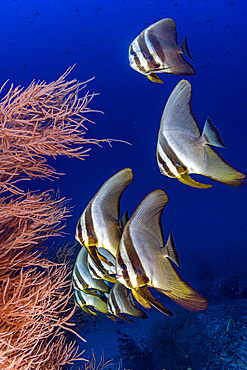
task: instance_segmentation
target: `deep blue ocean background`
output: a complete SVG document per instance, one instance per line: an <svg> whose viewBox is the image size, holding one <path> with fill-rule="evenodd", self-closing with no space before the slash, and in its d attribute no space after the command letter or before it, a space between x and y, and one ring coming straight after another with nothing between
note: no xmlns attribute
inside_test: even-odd
<svg viewBox="0 0 247 370"><path fill-rule="evenodd" d="M95 125L89 123L86 137L120 139L130 142L132 146L113 141L112 148L105 143L102 148L94 146L85 162L61 157L53 163L58 170L67 174L56 181L34 182L34 188L39 189L59 188L61 195L71 199L73 214L67 222L66 239L73 241L76 224L84 208L104 182L111 176L125 167L131 167L134 175L133 182L123 195L121 206L121 213L128 209L131 214L145 195L157 188L163 189L169 196L169 202L163 214L163 224L165 239L172 230L182 264L181 276L210 300L215 288L237 275L242 286L246 286L247 238L247 187L233 188L210 180L214 188L202 190L186 186L178 181L161 175L156 162L156 144L160 121L165 104L174 87L184 77L165 74L159 75L165 81L162 85L153 83L144 76L131 69L128 62L128 47L135 37L150 24L167 17L174 19L177 25L179 44L187 34L189 47L197 74L187 78L192 86L192 108L201 130L208 115L219 129L227 148L217 150L227 162L242 173L247 174L247 125L246 62L247 58L246 41L247 10L245 0L210 0L206 1L190 0L145 1L135 0L60 0L28 0L1 0L0 5L0 85L8 79L15 85L27 86L34 79L50 82L57 79L69 66L77 64L67 79L77 78L81 82L95 76L94 80L88 83L86 90L99 93L90 104L90 108L100 110L105 113L91 113L88 117L94 121ZM155 340L155 331L150 331L155 320L171 320L152 308L147 320L130 324L122 322L117 324L101 316L95 332L83 335L89 342L83 346L89 356L93 347L97 353L102 349L107 360L116 354L116 330L135 334L139 331ZM171 301L162 298L168 307L176 307ZM207 181L205 177L197 177L200 182Z"/></svg>

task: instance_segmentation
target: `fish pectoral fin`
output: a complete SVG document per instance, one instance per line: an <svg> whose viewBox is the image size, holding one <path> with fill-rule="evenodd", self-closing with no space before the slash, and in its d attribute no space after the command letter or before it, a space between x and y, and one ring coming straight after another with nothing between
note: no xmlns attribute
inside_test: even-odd
<svg viewBox="0 0 247 370"><path fill-rule="evenodd" d="M205 184L198 182L194 180L186 173L177 177L179 181L187 185L194 187L203 189L207 188L211 188L213 186L210 184Z"/></svg>
<svg viewBox="0 0 247 370"><path fill-rule="evenodd" d="M157 309L166 315L171 317L173 316L170 310L169 310L165 307L157 300L152 295L148 289L148 288L146 285L145 287L141 287L136 290L139 296L141 296L144 300Z"/></svg>
<svg viewBox="0 0 247 370"><path fill-rule="evenodd" d="M153 82L156 83L163 83L163 82L155 73L151 73L147 75L147 78Z"/></svg>

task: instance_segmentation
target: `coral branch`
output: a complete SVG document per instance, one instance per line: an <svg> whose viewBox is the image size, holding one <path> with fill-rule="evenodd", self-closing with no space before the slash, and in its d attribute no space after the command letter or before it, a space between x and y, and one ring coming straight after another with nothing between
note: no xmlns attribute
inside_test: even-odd
<svg viewBox="0 0 247 370"><path fill-rule="evenodd" d="M0 193L9 192L0 199L0 368L7 370L38 370L61 369L61 366L80 360L85 360L76 348L74 343L67 344L65 331L75 333L70 322L74 311L68 303L72 295L71 277L68 272L66 263L55 263L42 256L45 241L49 238L58 236L63 232L64 222L69 213L67 202L64 198L59 199L53 192L25 192L19 188L19 181L23 179L40 178L51 178L59 174L47 164L47 156L55 157L59 155L83 159L90 149L84 149L84 144L99 144L105 140L84 139L84 135L86 131L85 122L90 120L85 116L93 110L87 107L94 94L86 93L83 98L79 98L79 91L87 86L74 80L68 82L64 81L72 68L69 68L58 80L50 83L33 81L28 88L11 87L0 103L0 153L1 157L0 180Z"/></svg>
<svg viewBox="0 0 247 370"><path fill-rule="evenodd" d="M82 159L88 154L90 148L84 149L84 145L98 144L105 142L111 143L108 139L97 140L84 137L86 130L85 122L93 122L86 117L89 112L96 112L87 107L94 95L87 92L83 98L79 98L78 93L86 87L86 82L80 83L75 79L66 83L65 79L73 67L70 67L59 79L50 83L33 81L26 89L19 87L13 88L13 84L0 103L0 151L1 157L0 180L0 192L7 191L17 194L21 192L15 183L27 177L36 178L51 178L58 175L54 168L48 165L45 157L50 156L54 158L60 155Z"/></svg>

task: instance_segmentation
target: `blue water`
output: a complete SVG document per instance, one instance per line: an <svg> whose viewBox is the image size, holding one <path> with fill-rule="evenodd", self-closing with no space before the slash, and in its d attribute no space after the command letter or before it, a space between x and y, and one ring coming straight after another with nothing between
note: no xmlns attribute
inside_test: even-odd
<svg viewBox="0 0 247 370"><path fill-rule="evenodd" d="M88 124L87 138L110 138L128 141L133 145L113 142L111 149L106 143L103 148L93 147L85 162L60 157L53 165L67 175L54 182L36 182L38 189L59 188L61 195L71 199L71 203L74 207L72 216L67 223L67 238L73 241L76 224L84 208L102 184L111 176L125 167L133 169L134 181L122 196L121 213L128 209L131 214L143 197L156 188L162 188L169 196L169 202L164 212L163 223L165 238L172 229L182 264L181 275L196 288L207 296L214 287L235 274L246 280L247 211L247 187L233 188L210 180L214 188L203 190L189 187L176 180L160 175L156 162L155 151L160 120L166 101L178 81L184 77L161 74L164 84L155 84L128 66L128 47L135 37L147 26L163 18L170 17L176 22L179 42L187 35L189 47L197 74L187 78L192 86L192 108L201 130L208 115L220 130L227 149L216 149L226 161L241 172L247 174L246 120L247 116L246 93L246 4L244 0L177 1L101 0L40 1L34 0L0 0L0 47L1 51L0 68L0 84L8 79L15 85L27 86L34 78L49 82L55 80L70 66L77 63L69 77L84 81L95 76L94 80L88 84L87 90L100 94L94 98L90 107L105 112L89 114L95 125ZM109 355L106 342L95 337L95 343ZM111 328L112 323L101 317L102 328ZM153 323L151 318L142 329ZM159 320L165 320L159 312ZM89 348L95 346L90 341Z"/></svg>

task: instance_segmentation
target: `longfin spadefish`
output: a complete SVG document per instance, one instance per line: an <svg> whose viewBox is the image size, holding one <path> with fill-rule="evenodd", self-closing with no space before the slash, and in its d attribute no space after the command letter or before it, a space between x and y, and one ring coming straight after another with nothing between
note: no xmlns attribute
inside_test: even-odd
<svg viewBox="0 0 247 370"><path fill-rule="evenodd" d="M153 82L156 83L160 83L160 84L164 82L156 75L158 74L152 73L151 73L147 75L147 78Z"/></svg>
<svg viewBox="0 0 247 370"><path fill-rule="evenodd" d="M166 315L172 317L172 312L165 307L154 297L152 295L148 289L148 288L146 285L145 287L141 287L136 290L139 296L141 296L144 300L157 309Z"/></svg>
<svg viewBox="0 0 247 370"><path fill-rule="evenodd" d="M95 246L87 248L88 251L90 256L96 265L102 275L102 277L103 279L112 283L119 283L115 277L114 276L110 276L105 269L100 260L98 257L97 250L97 248L98 247Z"/></svg>
<svg viewBox="0 0 247 370"><path fill-rule="evenodd" d="M194 180L186 173L177 177L179 181L187 185L194 187L203 189L210 188L213 186L210 184L206 184L198 182Z"/></svg>

